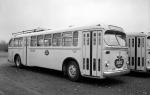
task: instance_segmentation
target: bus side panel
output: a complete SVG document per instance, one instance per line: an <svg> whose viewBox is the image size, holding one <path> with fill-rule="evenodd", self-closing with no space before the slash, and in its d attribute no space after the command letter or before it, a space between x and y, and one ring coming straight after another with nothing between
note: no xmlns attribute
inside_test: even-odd
<svg viewBox="0 0 150 95"><path fill-rule="evenodd" d="M81 50L80 48L76 49L66 48L49 48L45 49L41 48L30 48L29 51L28 55L29 57L29 65L32 66L36 66L48 68L58 70L62 70L62 66L63 62L66 58L71 57L77 60L77 62L79 62L81 61L77 59L79 59L82 57L78 55L81 55ZM46 52L49 52L49 54L46 54Z"/></svg>

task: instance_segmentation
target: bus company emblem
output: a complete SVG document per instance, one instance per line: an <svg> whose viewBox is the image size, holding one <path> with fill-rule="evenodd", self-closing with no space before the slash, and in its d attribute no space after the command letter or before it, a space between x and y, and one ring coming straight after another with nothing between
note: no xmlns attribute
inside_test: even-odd
<svg viewBox="0 0 150 95"><path fill-rule="evenodd" d="M115 65L117 68L121 68L122 67L124 63L124 59L122 59L122 56L117 56L117 59L115 61Z"/></svg>
<svg viewBox="0 0 150 95"><path fill-rule="evenodd" d="M49 51L47 50L45 50L45 55L49 55Z"/></svg>

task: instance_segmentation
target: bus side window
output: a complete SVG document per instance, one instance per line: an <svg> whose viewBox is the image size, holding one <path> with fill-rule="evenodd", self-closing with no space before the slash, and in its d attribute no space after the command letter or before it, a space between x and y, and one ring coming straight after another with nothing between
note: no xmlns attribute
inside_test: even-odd
<svg viewBox="0 0 150 95"><path fill-rule="evenodd" d="M15 38L14 41L14 47L18 47L19 43L18 38Z"/></svg>
<svg viewBox="0 0 150 95"><path fill-rule="evenodd" d="M138 38L138 47L140 47L140 38Z"/></svg>
<svg viewBox="0 0 150 95"><path fill-rule="evenodd" d="M10 46L8 47L13 47L13 39L10 40L8 45Z"/></svg>
<svg viewBox="0 0 150 95"><path fill-rule="evenodd" d="M85 35L84 33L83 41L83 45L85 45Z"/></svg>
<svg viewBox="0 0 150 95"><path fill-rule="evenodd" d="M98 36L100 37L98 37L99 41L99 45L101 45L101 34L100 32Z"/></svg>
<svg viewBox="0 0 150 95"><path fill-rule="evenodd" d="M37 36L31 36L31 39L30 46L35 47L37 45L37 41L35 40L37 40L36 37Z"/></svg>
<svg viewBox="0 0 150 95"><path fill-rule="evenodd" d="M148 36L147 39L147 46L150 47L150 36Z"/></svg>
<svg viewBox="0 0 150 95"><path fill-rule="evenodd" d="M65 46L72 46L72 32L64 32L63 35L62 41L63 41L62 45Z"/></svg>
<svg viewBox="0 0 150 95"><path fill-rule="evenodd" d="M53 33L52 45L55 46L60 46L61 44L61 33L55 33L54 35Z"/></svg>
<svg viewBox="0 0 150 95"><path fill-rule="evenodd" d="M93 38L93 45L96 45L96 33L94 33Z"/></svg>
<svg viewBox="0 0 150 95"><path fill-rule="evenodd" d="M37 38L37 46L43 46L44 45L43 36L44 35L38 35Z"/></svg>
<svg viewBox="0 0 150 95"><path fill-rule="evenodd" d="M77 46L78 44L78 31L74 31L76 32L73 32L73 46Z"/></svg>
<svg viewBox="0 0 150 95"><path fill-rule="evenodd" d="M132 39L132 47L134 47L134 39Z"/></svg>
<svg viewBox="0 0 150 95"><path fill-rule="evenodd" d="M128 44L130 48L130 37L129 39L129 43Z"/></svg>
<svg viewBox="0 0 150 95"><path fill-rule="evenodd" d="M46 34L44 40L44 46L51 46L51 34Z"/></svg>
<svg viewBox="0 0 150 95"><path fill-rule="evenodd" d="M87 47L90 43L90 37L88 32L87 37Z"/></svg>
<svg viewBox="0 0 150 95"><path fill-rule="evenodd" d="M23 37L19 38L18 39L18 47L22 47L23 45Z"/></svg>
<svg viewBox="0 0 150 95"><path fill-rule="evenodd" d="M145 41L144 43L144 38L142 38L142 47L144 47Z"/></svg>

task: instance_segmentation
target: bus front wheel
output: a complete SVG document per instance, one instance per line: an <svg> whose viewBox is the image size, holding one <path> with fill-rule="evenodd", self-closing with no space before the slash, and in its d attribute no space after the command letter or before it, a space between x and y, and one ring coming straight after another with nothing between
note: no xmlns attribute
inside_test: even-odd
<svg viewBox="0 0 150 95"><path fill-rule="evenodd" d="M16 67L21 68L22 67L21 60L20 56L16 56L15 59L15 63Z"/></svg>
<svg viewBox="0 0 150 95"><path fill-rule="evenodd" d="M68 78L72 81L78 81L80 77L80 71L78 66L76 62L74 61L70 61L67 67L67 72Z"/></svg>

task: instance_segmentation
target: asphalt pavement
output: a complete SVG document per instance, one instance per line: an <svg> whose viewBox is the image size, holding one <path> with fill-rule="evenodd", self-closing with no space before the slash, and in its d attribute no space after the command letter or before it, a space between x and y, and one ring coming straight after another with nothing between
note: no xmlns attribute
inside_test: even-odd
<svg viewBox="0 0 150 95"><path fill-rule="evenodd" d="M26 67L22 69L19 69L15 67L13 63L11 63L7 62L7 54L4 54L6 56L2 56L3 54L0 54L0 95L150 95L150 73L132 73L125 75L108 78L104 79L100 79L82 78L80 82L72 82L64 77L61 72L53 70L43 68L33 67Z"/></svg>

